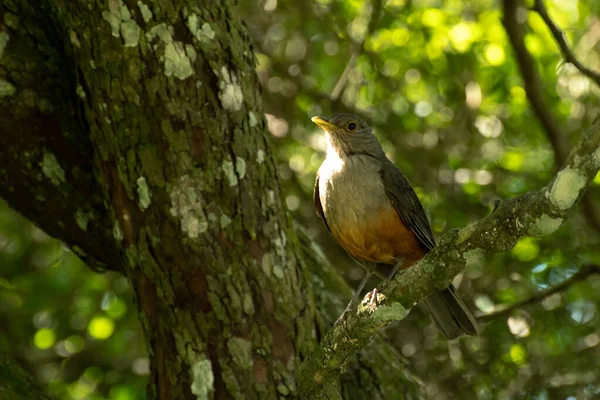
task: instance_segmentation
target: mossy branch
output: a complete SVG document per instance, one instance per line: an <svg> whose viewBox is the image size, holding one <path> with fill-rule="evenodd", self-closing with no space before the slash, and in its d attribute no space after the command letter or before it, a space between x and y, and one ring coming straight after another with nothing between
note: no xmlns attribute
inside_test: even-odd
<svg viewBox="0 0 600 400"><path fill-rule="evenodd" d="M522 76L525 92L532 108L542 126L554 153L555 163L557 168L563 165L568 155L569 145L565 135L561 131L554 115L545 100L546 96L543 83L536 66L535 60L525 45L525 21L521 21L518 16L519 9L524 6L520 0L504 0L503 5L503 24L515 54L515 58ZM587 194L581 201L582 209L590 226L600 233L600 217L597 212L597 208L591 196ZM558 42L556 29L546 12L543 4L540 0L536 0L535 8L551 30ZM558 41L566 61L571 62L577 67L582 66L576 60L570 51L565 52L564 46ZM580 68L581 73L586 73Z"/></svg>
<svg viewBox="0 0 600 400"><path fill-rule="evenodd" d="M519 237L526 235L542 237L549 235L556 231L573 208L579 201L600 168L600 117L593 124L582 136L579 142L571 152L562 168L548 185L537 191L527 193L515 198L503 201L494 212L479 221L461 229L455 229L443 237L437 247L417 264L392 281L383 284L379 289L381 296L378 306L374 309L361 305L346 310L323 339L319 348L301 366L298 373L298 385L302 398L318 398L321 388L331 379L339 375L349 360L375 336L379 330L393 322L403 319L414 305L435 290L447 287L456 275L485 255L509 250L515 245Z"/></svg>
<svg viewBox="0 0 600 400"><path fill-rule="evenodd" d="M584 65L579 61L570 47L563 32L554 22L549 15L544 3L543 0L535 0L533 8L540 16L546 24L560 49L563 56L566 62L570 63L574 66L585 76L592 80L598 85L600 86L600 73L592 70Z"/></svg>

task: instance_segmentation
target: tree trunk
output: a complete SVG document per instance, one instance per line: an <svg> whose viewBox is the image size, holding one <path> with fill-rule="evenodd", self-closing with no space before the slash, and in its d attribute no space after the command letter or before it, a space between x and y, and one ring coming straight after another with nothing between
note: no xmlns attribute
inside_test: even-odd
<svg viewBox="0 0 600 400"><path fill-rule="evenodd" d="M149 395L161 399L203 398L213 394L217 398L255 398L295 392L293 369L308 351L313 330L313 304L307 300L305 277L299 271L295 243L282 203L272 159L263 157L268 150L254 70L254 58L240 20L236 21L229 2L214 2L199 10L192 2L176 1L148 8L128 6L118 1L108 2L52 2L58 32L72 40L63 46L71 56L81 84L77 88L94 149L95 172L114 223L113 234L120 252L123 270L133 283L152 361Z"/></svg>
<svg viewBox="0 0 600 400"><path fill-rule="evenodd" d="M349 290L328 265L310 261L308 270L301 261L298 240L283 204L262 112L250 41L232 1L198 3L193 1L47 0L38 3L3 0L0 4L0 135L0 195L52 235L66 241L90 266L121 270L133 283L151 360L148 399L257 398L297 396L294 372L341 310ZM398 394L420 389L413 379L386 383L371 373L370 384ZM381 339L376 342L388 364L368 367L404 374L402 364L390 362L395 355ZM359 387L357 369L343 380L352 387ZM339 379L330 388L331 397L340 398ZM315 296L310 288L317 283L327 286ZM325 311L316 313L314 296Z"/></svg>

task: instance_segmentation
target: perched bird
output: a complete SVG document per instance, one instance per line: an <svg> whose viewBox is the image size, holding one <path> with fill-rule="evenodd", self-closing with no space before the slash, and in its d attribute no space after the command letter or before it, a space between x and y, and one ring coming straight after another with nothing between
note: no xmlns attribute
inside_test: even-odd
<svg viewBox="0 0 600 400"><path fill-rule="evenodd" d="M328 230L345 251L368 271L359 287L357 295L378 265L387 264L392 270L392 274L399 269L407 268L422 258L436 245L427 217L419 200L407 179L386 156L379 142L366 122L353 113L336 114L332 118L313 117L312 121L326 131L328 148L326 158L318 171L314 188L314 201L316 213L324 222ZM425 299L425 303L442 333L449 339L454 339L462 334L477 335L477 325L473 316L455 292L454 285L442 290L438 290Z"/></svg>

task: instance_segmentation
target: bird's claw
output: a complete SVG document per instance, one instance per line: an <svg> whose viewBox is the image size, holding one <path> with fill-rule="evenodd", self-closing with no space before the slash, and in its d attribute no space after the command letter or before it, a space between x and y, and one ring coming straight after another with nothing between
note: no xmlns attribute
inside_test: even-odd
<svg viewBox="0 0 600 400"><path fill-rule="evenodd" d="M379 292L377 288L375 288L366 294L361 303L361 308L370 312L374 312L377 308L380 302L382 302L385 297L382 293Z"/></svg>

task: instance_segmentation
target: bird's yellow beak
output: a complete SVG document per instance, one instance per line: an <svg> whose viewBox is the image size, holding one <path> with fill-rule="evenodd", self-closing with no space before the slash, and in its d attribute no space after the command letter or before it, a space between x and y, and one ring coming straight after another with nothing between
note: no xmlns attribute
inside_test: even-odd
<svg viewBox="0 0 600 400"><path fill-rule="evenodd" d="M311 118L311 121L326 131L335 131L339 128L336 125L332 124L327 120L321 117L317 116Z"/></svg>

